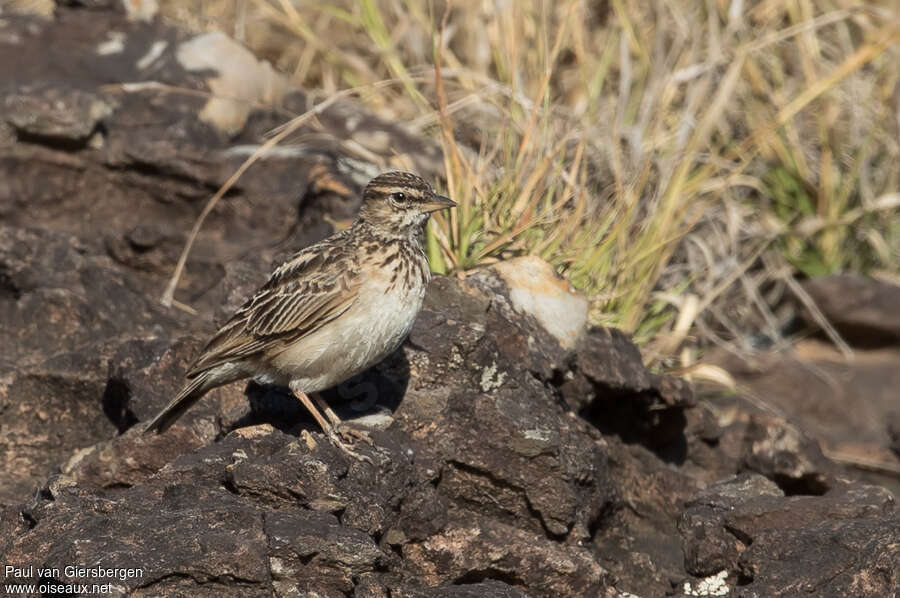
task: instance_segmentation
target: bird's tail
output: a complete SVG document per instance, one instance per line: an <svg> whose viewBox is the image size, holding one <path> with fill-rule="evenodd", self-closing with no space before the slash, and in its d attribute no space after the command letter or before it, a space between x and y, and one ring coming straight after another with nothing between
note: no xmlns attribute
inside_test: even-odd
<svg viewBox="0 0 900 598"><path fill-rule="evenodd" d="M188 409L210 390L215 385L210 383L211 376L209 372L202 372L190 381L180 392L150 423L144 430L144 435L152 432L163 433Z"/></svg>

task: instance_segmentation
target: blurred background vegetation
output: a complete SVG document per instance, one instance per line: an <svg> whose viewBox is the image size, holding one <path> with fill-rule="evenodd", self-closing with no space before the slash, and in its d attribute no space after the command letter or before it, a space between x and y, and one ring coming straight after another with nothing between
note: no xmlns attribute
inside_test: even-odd
<svg viewBox="0 0 900 598"><path fill-rule="evenodd" d="M435 271L465 271L511 255L540 254L591 298L593 321L632 331L650 362L689 367L696 362L698 348L713 344L737 352L786 343L792 311L786 304L806 301L797 279L851 270L897 282L900 245L900 8L894 0L861 4L842 0L386 0L160 0L164 16L197 31L222 29L305 87L332 93L352 89L367 108L441 144L444 151L444 186L461 205L451 216L436 220L429 231L429 256Z"/></svg>

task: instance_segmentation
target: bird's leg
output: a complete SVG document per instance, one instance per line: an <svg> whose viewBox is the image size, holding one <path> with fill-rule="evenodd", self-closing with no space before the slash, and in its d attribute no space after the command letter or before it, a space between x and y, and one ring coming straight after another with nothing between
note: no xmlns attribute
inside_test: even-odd
<svg viewBox="0 0 900 598"><path fill-rule="evenodd" d="M366 431L357 429L350 426L343 422L322 397L317 393L311 393L311 397L326 416L337 433L347 442L352 442L355 440L360 440L374 446L374 442Z"/></svg>
<svg viewBox="0 0 900 598"><path fill-rule="evenodd" d="M327 434L333 433L333 427L322 415L319 411L312 403L307 395L303 392L292 389L293 393L307 409L319 425L322 430Z"/></svg>
<svg viewBox="0 0 900 598"><path fill-rule="evenodd" d="M313 404L307 394L297 389L292 386L291 389L293 393L307 409L319 425L331 442L346 454L354 459L372 464L373 462L368 456L362 455L352 450L336 433L335 426L325 419L319 411Z"/></svg>

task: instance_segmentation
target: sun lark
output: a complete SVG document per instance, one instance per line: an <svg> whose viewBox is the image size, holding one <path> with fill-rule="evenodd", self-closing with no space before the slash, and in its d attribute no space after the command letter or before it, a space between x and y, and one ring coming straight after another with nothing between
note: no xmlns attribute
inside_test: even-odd
<svg viewBox="0 0 900 598"><path fill-rule="evenodd" d="M150 423L144 432L162 432L212 388L250 377L261 383L287 386L305 406L331 441L352 457L368 460L346 444L353 437L367 439L364 433L347 428L316 392L332 387L369 368L394 351L408 335L420 309L431 273L420 241L431 212L455 206L454 201L436 194L431 185L415 174L391 171L374 178L365 188L358 219L348 228L298 252L274 271L268 281L243 305L213 337L186 375L190 380L182 390Z"/></svg>

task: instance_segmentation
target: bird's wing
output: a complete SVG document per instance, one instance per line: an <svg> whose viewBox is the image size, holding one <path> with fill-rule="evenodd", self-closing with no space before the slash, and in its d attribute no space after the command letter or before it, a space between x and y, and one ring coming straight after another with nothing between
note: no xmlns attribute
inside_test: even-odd
<svg viewBox="0 0 900 598"><path fill-rule="evenodd" d="M329 243L330 239L299 252L273 272L268 282L251 297L214 336L187 375L191 377L218 365L267 351L298 339L317 330L345 312L357 299L361 279L353 266L350 249L341 243Z"/></svg>

